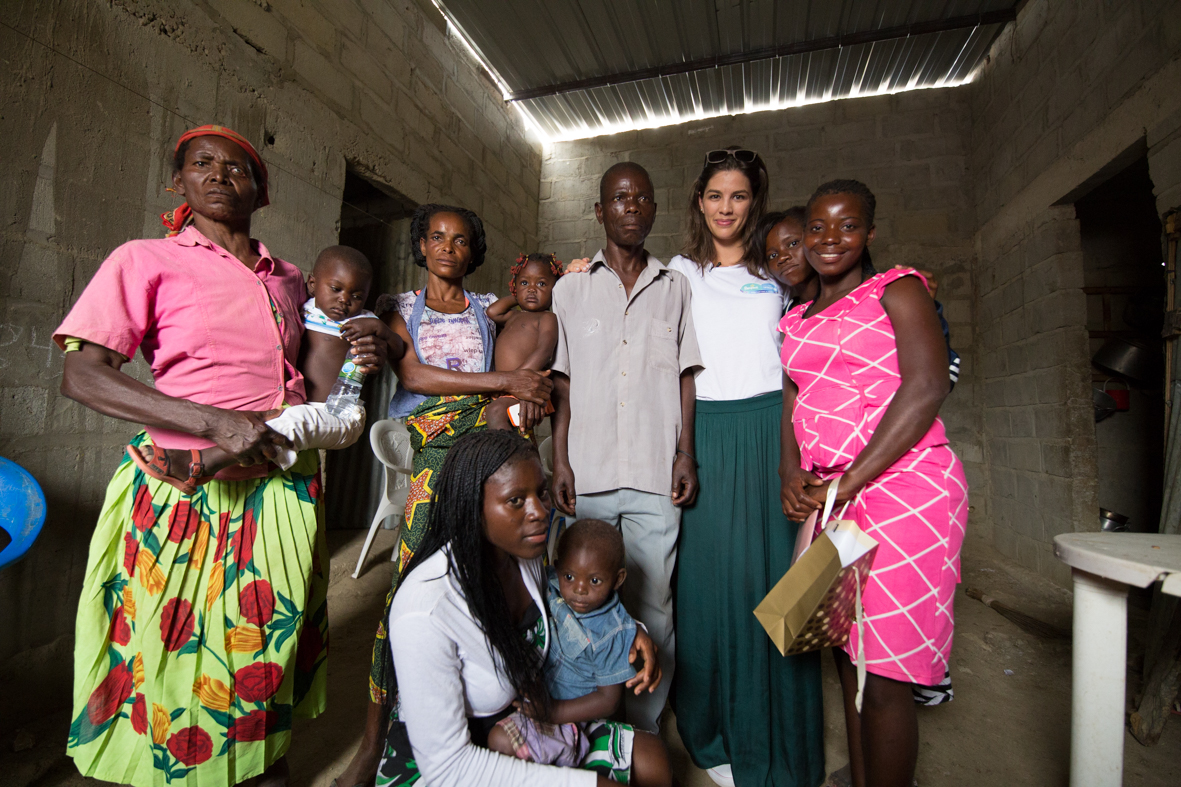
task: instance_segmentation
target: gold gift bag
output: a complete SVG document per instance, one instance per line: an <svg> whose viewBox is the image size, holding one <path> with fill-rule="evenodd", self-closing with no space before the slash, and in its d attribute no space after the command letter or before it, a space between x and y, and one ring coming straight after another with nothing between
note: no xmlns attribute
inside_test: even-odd
<svg viewBox="0 0 1181 787"><path fill-rule="evenodd" d="M780 652L786 656L828 647L841 647L847 643L852 626L860 621L860 600L879 545L852 521L839 519L829 522L837 494L838 480L830 484L820 526L823 530L812 544L796 550L802 552L789 570L755 609L754 613ZM815 520L811 517L803 527L812 528Z"/></svg>

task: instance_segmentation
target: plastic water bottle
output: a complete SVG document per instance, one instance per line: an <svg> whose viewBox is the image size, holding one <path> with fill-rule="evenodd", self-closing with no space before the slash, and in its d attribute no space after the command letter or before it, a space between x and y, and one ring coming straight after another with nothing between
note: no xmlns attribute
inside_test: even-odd
<svg viewBox="0 0 1181 787"><path fill-rule="evenodd" d="M339 416L344 415L357 405L362 387L364 376L352 357L353 352L351 349L326 400L326 408L329 413Z"/></svg>

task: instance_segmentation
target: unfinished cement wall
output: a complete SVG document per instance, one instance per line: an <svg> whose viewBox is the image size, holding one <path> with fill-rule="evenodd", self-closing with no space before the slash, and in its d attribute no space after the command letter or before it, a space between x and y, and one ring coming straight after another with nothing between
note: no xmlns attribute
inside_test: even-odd
<svg viewBox="0 0 1181 787"><path fill-rule="evenodd" d="M0 83L0 178L6 186L0 194L0 453L30 469L47 492L49 519L30 556L0 573L0 685L10 704L47 712L69 702L74 615L90 537L109 478L135 428L72 403L58 394L62 362L50 336L108 252L128 239L163 236L158 214L178 204L169 192L169 152L184 128L211 122L229 125L256 142L271 171L271 205L257 214L253 232L275 253L307 270L318 249L337 242L346 166L412 202L442 201L468 206L482 215L488 231L489 261L470 282L473 289L501 289L508 261L535 244L540 149L526 138L518 116L499 96L426 0L269 0L144 0L21 2L3 3L0 48L5 52ZM142 360L131 366L138 378L148 379Z"/></svg>
<svg viewBox="0 0 1181 787"><path fill-rule="evenodd" d="M990 484L988 491L994 543L999 550L1031 569L1060 577L1062 564L1052 555L1052 537L1097 517L1097 476L1085 297L1083 293L1083 256L1073 206L1049 208L1001 241L983 246L979 263L979 351L987 465Z"/></svg>
<svg viewBox="0 0 1181 787"><path fill-rule="evenodd" d="M1031 0L994 44L988 61L971 85L971 125L969 167L973 174L977 235L977 359L983 391L985 465L991 469L988 488L978 491L977 501L986 496L993 514L995 546L1009 557L1065 585L1070 572L1052 556L1052 539L1058 532L1097 530L1097 475L1081 243L1072 203L1147 151L1158 206L1162 212L1181 201L1181 93L1176 87L1181 77L1181 3Z"/></svg>
<svg viewBox="0 0 1181 787"><path fill-rule="evenodd" d="M562 260L591 255L603 245L603 235L593 213L601 174L614 162L629 160L642 164L652 174L658 206L657 220L646 247L665 262L680 251L689 190L708 151L735 144L761 152L770 174L770 207L777 210L804 203L817 186L833 177L863 180L877 196L877 235L872 250L877 268L908 264L934 272L950 326L952 345L964 355L963 375L941 411L956 451L964 461L973 497L972 526L987 526L976 489L983 486L984 475L973 345L973 236L975 226L965 165L969 111L966 87L840 101L782 110L713 119L553 145L543 159L539 227L541 251L554 251Z"/></svg>

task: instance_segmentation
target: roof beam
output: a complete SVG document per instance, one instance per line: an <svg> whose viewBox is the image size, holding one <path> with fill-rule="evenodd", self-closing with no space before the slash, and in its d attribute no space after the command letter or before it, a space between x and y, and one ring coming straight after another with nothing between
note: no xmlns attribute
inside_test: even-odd
<svg viewBox="0 0 1181 787"><path fill-rule="evenodd" d="M1016 7L995 11L829 37L666 65L628 71L515 91L508 96L508 101L519 101L556 95L575 91L626 83L757 61L862 44L902 39L913 36L972 28L986 25L1007 23L1016 20Z"/></svg>

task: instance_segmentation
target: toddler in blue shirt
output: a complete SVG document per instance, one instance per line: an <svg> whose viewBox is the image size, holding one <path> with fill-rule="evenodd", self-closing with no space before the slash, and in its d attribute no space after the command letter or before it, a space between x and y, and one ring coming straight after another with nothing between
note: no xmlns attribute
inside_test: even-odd
<svg viewBox="0 0 1181 787"><path fill-rule="evenodd" d="M623 694L623 684L637 673L627 659L638 626L622 605L616 592L625 580L623 537L615 527L601 520L585 519L572 524L558 542L554 565L548 569L547 604L550 613L549 644L545 665L545 680L553 701L546 720L532 718L529 707L517 703L518 711L497 723L488 738L489 749L539 763L572 766L581 764L590 750L591 723L608 718L616 709Z"/></svg>

